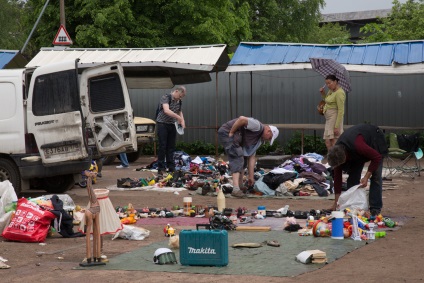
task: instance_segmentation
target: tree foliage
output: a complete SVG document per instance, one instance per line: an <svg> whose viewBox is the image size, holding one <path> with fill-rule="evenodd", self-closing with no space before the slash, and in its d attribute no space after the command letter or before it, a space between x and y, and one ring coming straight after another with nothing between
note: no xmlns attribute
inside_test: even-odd
<svg viewBox="0 0 424 283"><path fill-rule="evenodd" d="M251 34L248 19L249 6L245 4L235 6L232 0L173 0L169 1L159 0L76 0L74 1L65 1L66 29L73 41L73 47L124 48L144 48L166 46L198 45L224 43L235 47L240 40L251 40ZM33 42L37 47L50 46L60 24L59 0L52 0L46 10L34 36ZM45 0L28 0L27 11L27 26L38 17Z"/></svg>
<svg viewBox="0 0 424 283"><path fill-rule="evenodd" d="M66 29L73 41L73 47L120 48L142 48L172 46L198 45L224 43L232 47L237 46L240 41L264 41L301 42L309 37L310 33L318 24L320 15L319 10L325 0L175 0L75 0L65 2ZM60 25L59 0L51 0L34 34L29 48L30 52L36 52L41 47L52 45L52 41ZM25 9L26 16L24 21L28 34L39 15L46 0L28 0Z"/></svg>
<svg viewBox="0 0 424 283"><path fill-rule="evenodd" d="M363 42L377 42L392 41L413 40L424 39L424 0L417 0L419 1L409 0L402 5L398 0L394 0L392 9L389 17L380 19L377 23L370 23L361 28L361 32L368 34L367 38L364 38Z"/></svg>
<svg viewBox="0 0 424 283"><path fill-rule="evenodd" d="M349 44L352 42L348 39L350 38L350 34L346 27L341 25L338 23L329 23L321 26L321 27L317 26L313 27L310 33L304 42L307 43L332 44Z"/></svg>
<svg viewBox="0 0 424 283"><path fill-rule="evenodd" d="M320 9L324 4L325 0L246 0L250 7L250 25L252 32L252 38L254 41L271 42L302 42L309 36L311 29L318 26L320 15Z"/></svg>
<svg viewBox="0 0 424 283"><path fill-rule="evenodd" d="M20 0L0 0L0 39L0 49L20 50L25 39L25 34L23 31L23 27L21 23L21 17L22 15L24 2Z"/></svg>

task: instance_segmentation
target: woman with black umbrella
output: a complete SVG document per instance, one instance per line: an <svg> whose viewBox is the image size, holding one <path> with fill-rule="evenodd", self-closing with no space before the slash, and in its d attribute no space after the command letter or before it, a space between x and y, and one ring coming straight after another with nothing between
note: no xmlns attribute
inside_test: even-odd
<svg viewBox="0 0 424 283"><path fill-rule="evenodd" d="M325 142L327 149L328 150L335 145L336 141L343 132L343 123L345 104L346 95L344 90L339 84L339 79L334 75L329 75L325 77L325 83L329 90L328 89L327 95L324 90L325 86L321 87L320 91L322 98L325 102L324 110L323 111L326 122L325 121L325 126L323 138Z"/></svg>

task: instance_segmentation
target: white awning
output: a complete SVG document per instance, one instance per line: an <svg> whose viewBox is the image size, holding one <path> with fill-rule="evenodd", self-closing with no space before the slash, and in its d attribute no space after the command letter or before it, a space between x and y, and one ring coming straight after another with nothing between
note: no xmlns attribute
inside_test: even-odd
<svg viewBox="0 0 424 283"><path fill-rule="evenodd" d="M210 72L221 71L225 71L230 61L226 51L226 44L220 44L218 45L186 46L178 47L148 48L114 48L110 49L104 48L70 48L62 47L42 48L38 54L25 66L29 68L33 68L54 63L79 59L79 68L86 68L105 63L112 62L120 62L124 69L127 80L133 82L127 86L130 88L151 88L151 86L144 85L141 78L146 82L147 80L159 82L167 80L168 84L165 88L169 88L169 79L174 84L186 84L210 81ZM157 87L162 87L162 83L158 83Z"/></svg>

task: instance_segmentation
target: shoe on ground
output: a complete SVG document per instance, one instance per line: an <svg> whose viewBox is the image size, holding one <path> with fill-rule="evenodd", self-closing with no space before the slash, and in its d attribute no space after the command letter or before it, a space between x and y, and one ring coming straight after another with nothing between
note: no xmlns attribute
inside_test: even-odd
<svg viewBox="0 0 424 283"><path fill-rule="evenodd" d="M231 196L239 198L242 198L246 196L243 191L239 190L235 191L233 190L231 194Z"/></svg>
<svg viewBox="0 0 424 283"><path fill-rule="evenodd" d="M97 172L97 177L102 178L102 173L100 171L98 174Z"/></svg>
<svg viewBox="0 0 424 283"><path fill-rule="evenodd" d="M274 240L270 241L266 241L266 244L269 246L276 247L280 247L280 243L278 241Z"/></svg>
<svg viewBox="0 0 424 283"><path fill-rule="evenodd" d="M119 165L115 167L118 169L130 168L129 167L129 166L128 166Z"/></svg>

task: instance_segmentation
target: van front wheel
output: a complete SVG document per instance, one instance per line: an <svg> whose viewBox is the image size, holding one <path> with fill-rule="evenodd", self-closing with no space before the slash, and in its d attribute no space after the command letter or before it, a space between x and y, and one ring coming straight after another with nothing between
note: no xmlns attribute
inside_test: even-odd
<svg viewBox="0 0 424 283"><path fill-rule="evenodd" d="M127 158L130 163L132 163L138 160L138 159L142 154L142 148L143 147L139 146L137 151L135 152L127 153Z"/></svg>

